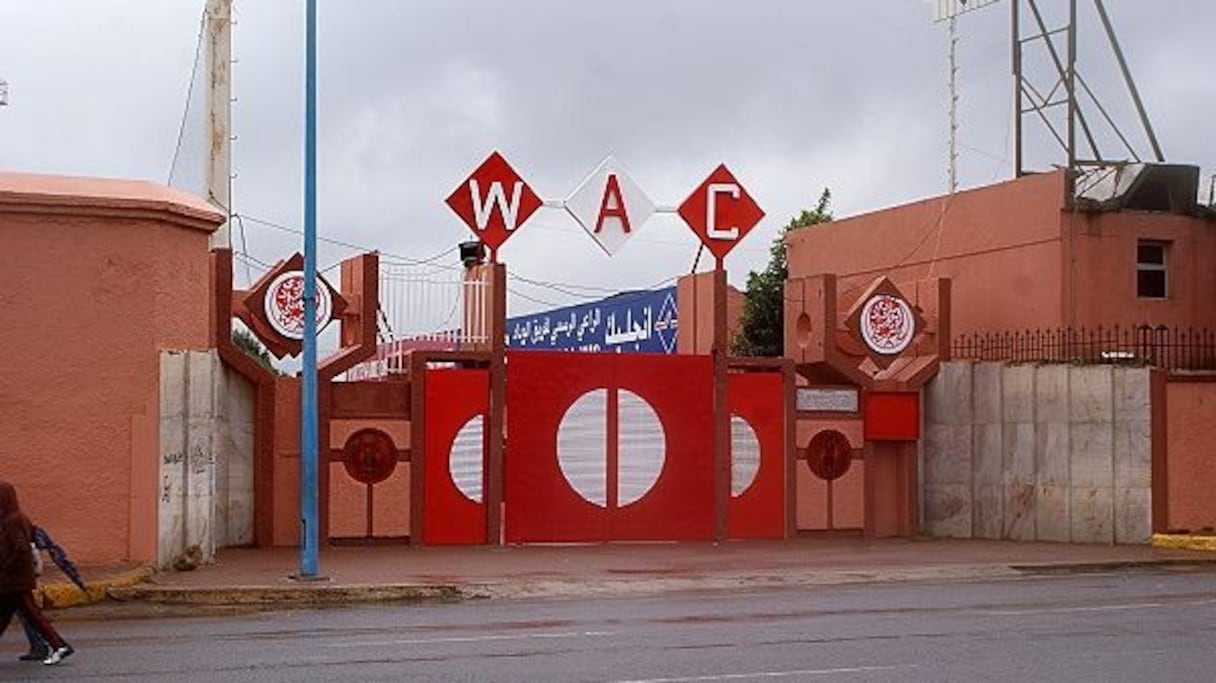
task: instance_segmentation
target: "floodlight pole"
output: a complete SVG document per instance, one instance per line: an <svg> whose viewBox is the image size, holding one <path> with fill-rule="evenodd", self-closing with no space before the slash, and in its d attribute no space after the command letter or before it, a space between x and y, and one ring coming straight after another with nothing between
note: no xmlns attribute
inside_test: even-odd
<svg viewBox="0 0 1216 683"><path fill-rule="evenodd" d="M957 32L957 18L954 14L948 18L949 42L949 86L950 94L949 113L948 192L953 195L958 188L957 173L957 162L958 158L957 145L958 115L957 65L956 56L958 39Z"/></svg>
<svg viewBox="0 0 1216 683"><path fill-rule="evenodd" d="M300 493L301 529L299 578L304 580L318 578L318 459L316 313L317 309L316 232L316 0L306 0L306 43L304 179L304 304L301 415Z"/></svg>
<svg viewBox="0 0 1216 683"><path fill-rule="evenodd" d="M205 11L205 44L207 83L206 98L207 163L205 177L207 198L222 207L229 219L210 236L211 248L231 249L230 226L232 210L231 197L231 30L232 0L207 0Z"/></svg>

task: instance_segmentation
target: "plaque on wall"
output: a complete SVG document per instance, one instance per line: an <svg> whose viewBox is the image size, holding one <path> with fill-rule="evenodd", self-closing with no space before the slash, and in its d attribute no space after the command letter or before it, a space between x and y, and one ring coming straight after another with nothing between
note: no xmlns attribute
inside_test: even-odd
<svg viewBox="0 0 1216 683"><path fill-rule="evenodd" d="M858 389L849 387L816 388L808 387L799 387L796 393L796 409L801 412L831 412L854 413L859 412L859 404Z"/></svg>

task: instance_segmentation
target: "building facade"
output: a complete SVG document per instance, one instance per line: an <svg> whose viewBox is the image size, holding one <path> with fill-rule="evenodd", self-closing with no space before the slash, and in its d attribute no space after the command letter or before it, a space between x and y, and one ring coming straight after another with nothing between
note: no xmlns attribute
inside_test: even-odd
<svg viewBox="0 0 1216 683"><path fill-rule="evenodd" d="M1089 202L1075 197L1067 174L1062 171L1022 178L791 231L787 238L790 279L825 273L837 274L842 293L864 285L880 274L902 284L943 277L952 280L952 331L956 335L985 331L1024 330L1042 328L1152 325L1216 327L1216 267L1216 215L1195 203L1193 185L1187 202L1169 199L1170 180L1143 180L1137 194L1122 194L1123 201ZM1166 199L1155 199L1154 188Z"/></svg>

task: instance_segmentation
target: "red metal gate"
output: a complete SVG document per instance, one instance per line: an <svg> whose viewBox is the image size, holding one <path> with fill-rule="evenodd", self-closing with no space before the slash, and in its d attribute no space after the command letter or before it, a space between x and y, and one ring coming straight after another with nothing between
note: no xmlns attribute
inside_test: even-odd
<svg viewBox="0 0 1216 683"><path fill-rule="evenodd" d="M712 367L709 357L638 354L567 354L548 352L511 352L507 364L507 464L505 469L506 535L507 542L712 539L714 527L712 411Z"/></svg>
<svg viewBox="0 0 1216 683"><path fill-rule="evenodd" d="M675 540L714 537L714 431L706 428L713 416L713 368L707 356L568 354L519 351L507 355L507 404L506 537L508 542L565 541Z"/></svg>
<svg viewBox="0 0 1216 683"><path fill-rule="evenodd" d="M487 542L486 489L486 430L488 407L489 376L487 370L469 369L427 369L425 373L425 447L422 537L423 544L483 544Z"/></svg>
<svg viewBox="0 0 1216 683"><path fill-rule="evenodd" d="M786 468L785 414L786 410L784 380L782 372L750 372L729 375L728 400L731 416L730 460L731 464L731 494L728 510L729 538L783 538L785 534Z"/></svg>
<svg viewBox="0 0 1216 683"><path fill-rule="evenodd" d="M711 540L715 529L713 394L713 364L708 356L585 354L545 352L510 352L506 364L506 446L503 470L504 538L507 543L639 540ZM487 438L489 378L486 370L426 370L422 542L426 544L478 544L487 542ZM732 373L728 379L730 495L725 517L730 538L782 538L786 529L786 411L784 377L779 371Z"/></svg>

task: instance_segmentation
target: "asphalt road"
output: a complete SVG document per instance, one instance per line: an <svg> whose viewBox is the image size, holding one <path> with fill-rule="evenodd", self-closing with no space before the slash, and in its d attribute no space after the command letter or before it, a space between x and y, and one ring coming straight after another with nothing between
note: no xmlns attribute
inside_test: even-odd
<svg viewBox="0 0 1216 683"><path fill-rule="evenodd" d="M79 652L57 668L15 661L23 646L19 629L10 629L0 645L0 680L147 681L455 681L640 683L813 681L818 682L1135 681L1208 681L1216 678L1216 572L1135 572L951 584L885 584L598 599L476 601L456 604L340 608L207 617L62 621L62 630Z"/></svg>

